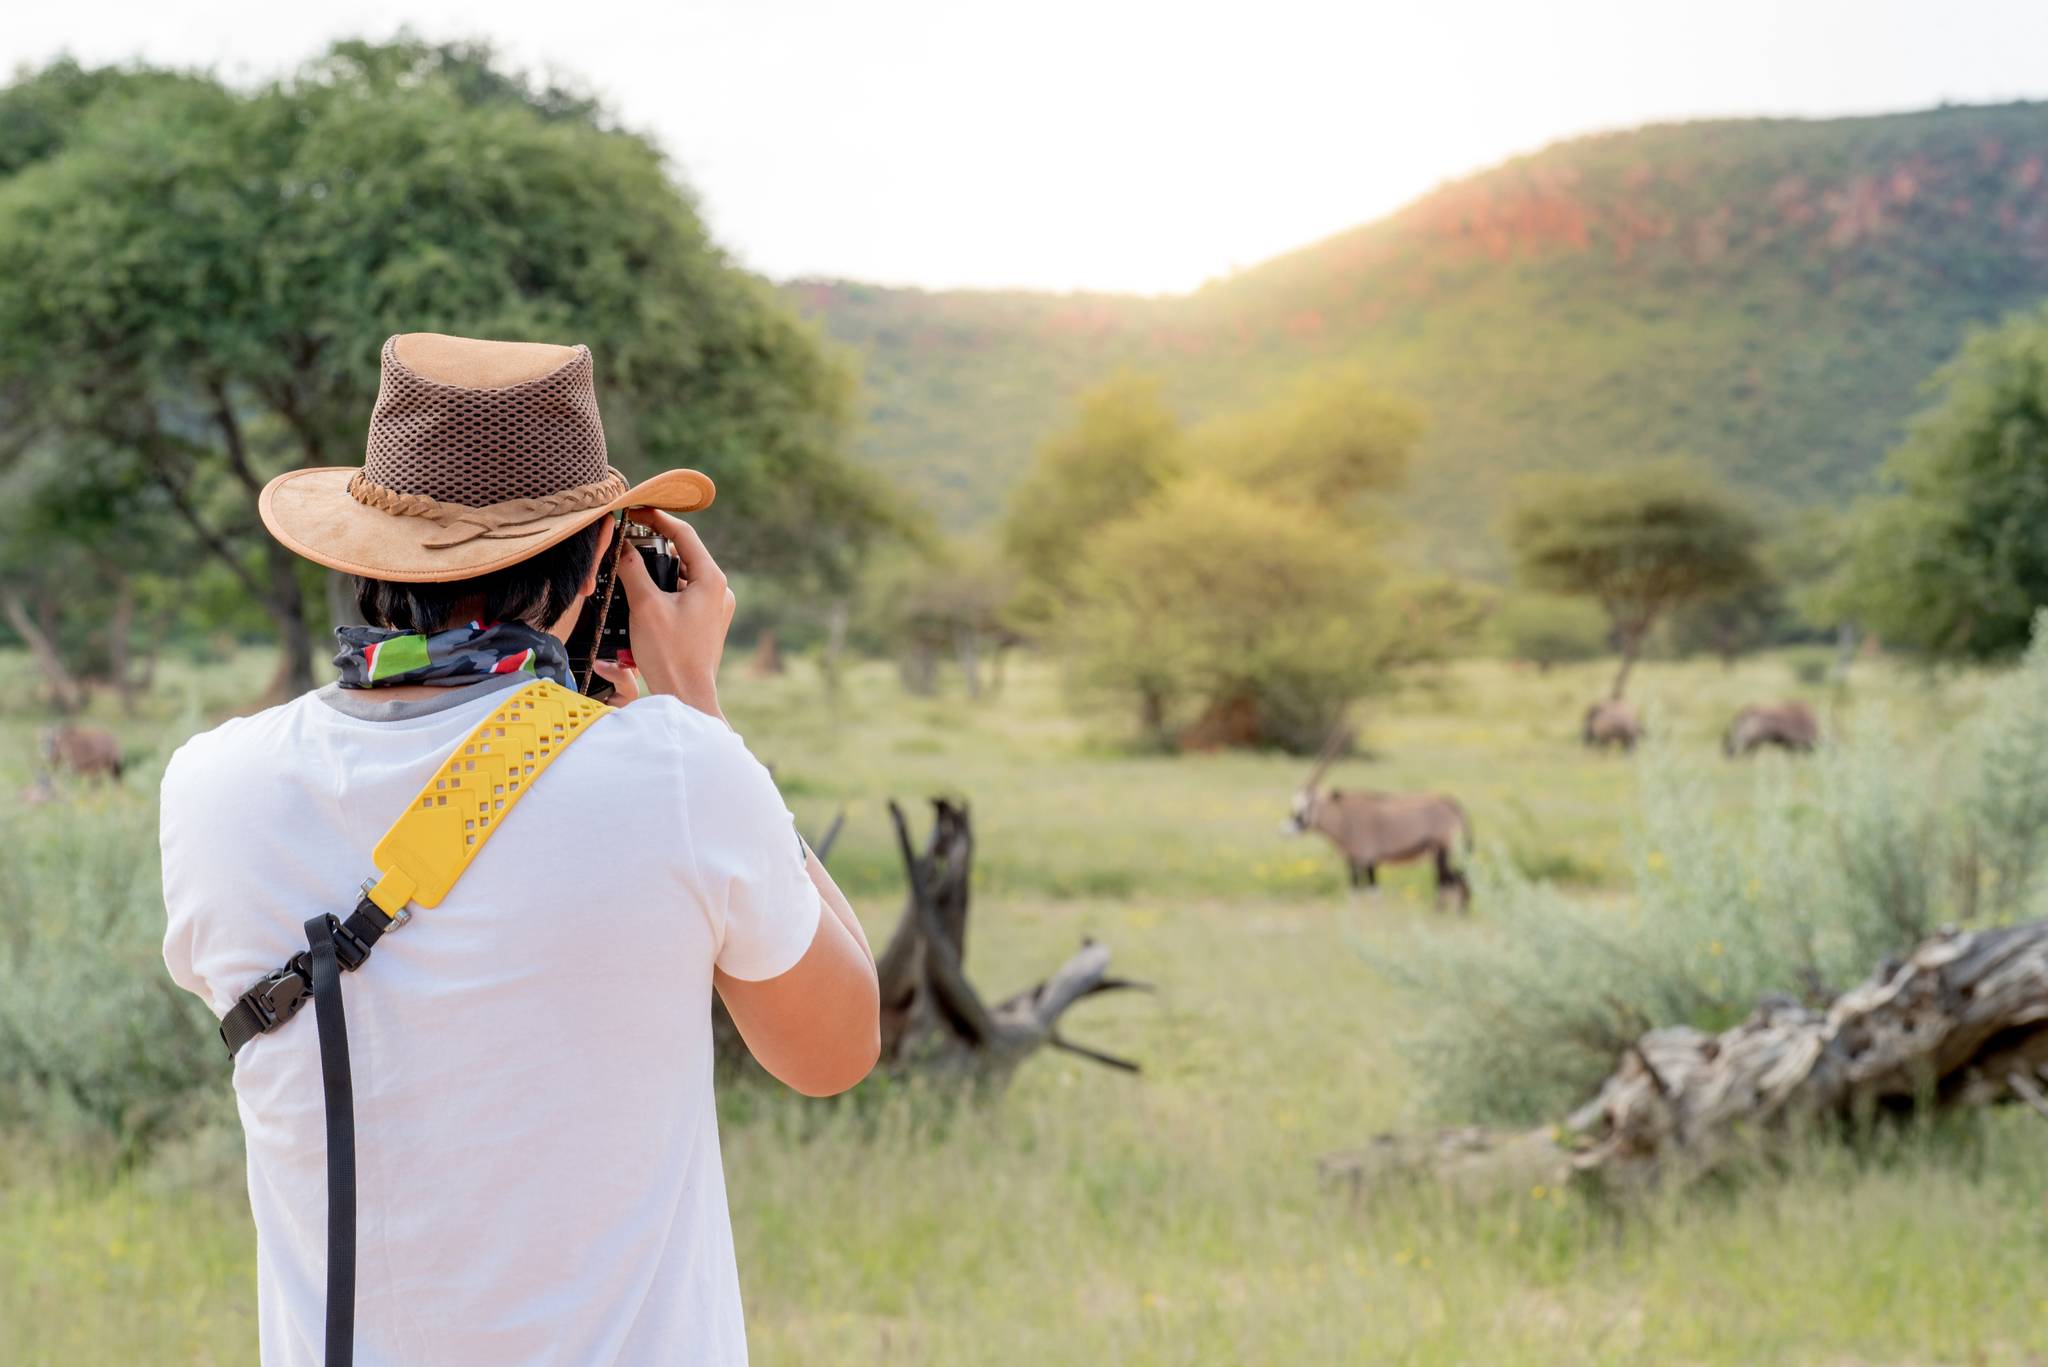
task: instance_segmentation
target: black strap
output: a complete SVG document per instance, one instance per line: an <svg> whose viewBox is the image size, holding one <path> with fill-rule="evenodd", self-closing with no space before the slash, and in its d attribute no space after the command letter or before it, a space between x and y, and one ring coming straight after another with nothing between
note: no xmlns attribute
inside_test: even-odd
<svg viewBox="0 0 2048 1367"><path fill-rule="evenodd" d="M329 914L311 917L304 926L308 941L308 964L315 1007L324 1096L328 1185L325 1367L348 1367L352 1362L355 1283L356 1185L352 1082L340 977L341 965L337 934L343 927Z"/></svg>
<svg viewBox="0 0 2048 1367"><path fill-rule="evenodd" d="M300 952L240 996L220 1022L220 1035L231 1056L259 1035L275 1031L296 1014L311 994L312 986L308 952ZM338 965L346 972L359 968L383 934L396 924L365 895L345 920L324 917L332 926Z"/></svg>
<svg viewBox="0 0 2048 1367"><path fill-rule="evenodd" d="M328 1190L325 1367L348 1367L352 1363L356 1249L356 1188L352 1078L339 974L360 968L386 930L397 924L364 895L346 921L324 913L304 922L308 947L242 995L221 1022L221 1036L232 1057L254 1037L276 1030L295 1015L309 997L314 1002L324 1097Z"/></svg>

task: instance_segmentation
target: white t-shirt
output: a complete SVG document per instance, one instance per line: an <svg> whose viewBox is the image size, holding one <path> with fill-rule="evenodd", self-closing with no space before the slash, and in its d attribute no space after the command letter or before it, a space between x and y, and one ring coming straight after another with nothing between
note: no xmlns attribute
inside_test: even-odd
<svg viewBox="0 0 2048 1367"><path fill-rule="evenodd" d="M542 775L440 905L383 938L362 970L342 976L354 1089L359 1208L355 1361L360 1365L742 1364L746 1344L715 1121L710 1026L713 966L750 981L785 973L810 946L821 910L791 818L767 773L725 725L670 698L651 698L602 717ZM326 689L193 738L174 755L163 780L161 831L169 972L217 1013L304 946L303 922L315 913L351 911L376 842L451 749L502 700L492 680L422 704ZM319 1367L323 1339L326 1205L323 1093L311 1001L295 1020L244 1047L233 1065L256 1229L261 1362Z"/></svg>

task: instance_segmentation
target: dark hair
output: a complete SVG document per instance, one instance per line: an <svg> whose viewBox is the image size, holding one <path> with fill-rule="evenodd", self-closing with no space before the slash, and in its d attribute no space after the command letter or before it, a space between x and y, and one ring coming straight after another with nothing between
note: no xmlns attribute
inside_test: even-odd
<svg viewBox="0 0 2048 1367"><path fill-rule="evenodd" d="M504 569L471 579L434 583L401 583L354 576L356 606L368 625L427 634L444 628L460 613L467 612L486 622L518 620L542 630L569 610L593 564L605 521L600 519L556 545Z"/></svg>

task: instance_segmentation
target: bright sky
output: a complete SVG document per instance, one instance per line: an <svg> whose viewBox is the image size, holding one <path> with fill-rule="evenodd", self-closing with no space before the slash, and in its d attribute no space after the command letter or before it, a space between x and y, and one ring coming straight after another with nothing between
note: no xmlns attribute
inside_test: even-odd
<svg viewBox="0 0 2048 1367"><path fill-rule="evenodd" d="M254 80L288 70L337 35L388 36L405 22L428 38L487 37L517 64L562 73L596 89L630 125L654 134L701 196L715 233L744 263L776 277L823 274L893 283L1175 292L1386 213L1444 181L1578 133L1702 115L1851 113L2048 95L2048 2L2035 0L1261 0L1227 5L1189 0L688 0L642 7L552 0L165 3L161 0L71 0L12 6L0 31L0 64L37 63L65 50L91 62L139 57Z"/></svg>

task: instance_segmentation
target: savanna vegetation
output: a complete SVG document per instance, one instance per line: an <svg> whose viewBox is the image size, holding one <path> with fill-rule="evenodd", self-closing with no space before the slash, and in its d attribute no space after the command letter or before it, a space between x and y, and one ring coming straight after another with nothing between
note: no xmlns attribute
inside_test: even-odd
<svg viewBox="0 0 2048 1367"><path fill-rule="evenodd" d="M1536 670L1474 660L1359 714L1376 760L1340 762L1338 782L1458 790L1487 849L1471 921L1431 913L1426 875L1395 869L1379 901L1346 898L1333 852L1276 830L1307 762L1276 754L1130 755L1112 745L1122 714L1076 717L1053 669L1015 660L999 696L970 701L949 666L934 697L907 702L888 667L852 667L836 708L822 706L816 669L728 682L729 709L813 831L850 808L834 863L874 935L892 926L903 887L881 798L956 789L972 798L980 842L971 972L998 994L1033 982L1092 934L1158 992L1082 1003L1066 1021L1076 1038L1143 1063L1135 1078L1052 1052L1030 1059L1005 1094L969 1101L911 1079L877 1078L841 1102L813 1103L740 1082L724 1088L722 1129L755 1353L759 1362L1872 1362L2026 1363L2038 1343L2048 1175L2037 1117L2017 1108L1810 1147L1721 1188L1615 1209L1572 1189L1520 1187L1474 1203L1423 1188L1377 1191L1361 1209L1317 1179L1317 1159L1387 1129L1546 1113L1600 1068L1599 1041L1634 1013L1720 1022L1815 954L1830 976L1888 939L1888 910L1853 895L1874 874L1813 856L1839 829L1871 856L1934 808L1926 773L1984 794L1975 766L1941 762L1942 740L1980 735L2010 685L1991 675L1861 667L1852 702L1830 717L1860 747L1817 769L1774 756L1730 765L1713 748L1724 715L1746 697L1797 692L1797 654L1737 664L1645 662L1634 685L1663 737L1638 763L1582 752L1568 714L1608 679L1606 661ZM137 718L97 704L140 765L132 781L11 815L4 873L17 898L0 951L0 1098L14 1142L0 1168L0 1315L21 1362L243 1362L253 1334L252 1251L226 1076L207 1022L158 972L152 776L178 738L261 687L270 663L261 652L199 668L173 660ZM14 706L0 723L0 781L19 787L41 717ZM1904 865L1946 898L1947 846L1925 845ZM1472 1023L1513 1005L1512 1055L1500 1055ZM2012 792L2038 802L2039 785L2015 767Z"/></svg>
<svg viewBox="0 0 2048 1367"><path fill-rule="evenodd" d="M701 525L742 588L726 704L809 830L849 815L830 862L879 942L905 894L886 798L965 797L977 832L970 976L994 997L1029 985L1092 936L1156 991L1081 1002L1064 1028L1144 1070L1135 1077L1049 1050L982 1092L893 1068L828 1103L729 1078L720 1117L756 1350L762 1362L2033 1362L2040 1349L2048 1153L2026 1108L1912 1106L1791 1142L1707 1185L1617 1197L1559 1181L1456 1192L1429 1181L1330 1186L1317 1160L1387 1129L1548 1123L1582 1102L1646 1029L1729 1027L1769 996L1821 1004L1940 926L1995 927L2048 912L2048 644L2025 653L2048 581L2041 411L2048 319L2023 317L1954 350L1967 325L2048 290L2032 106L1814 124L1704 124L1567 143L1181 301L1057 300L789 286L862 351L860 368L720 252L662 155L582 93L512 75L481 48L342 43L293 78L248 90L189 73L51 66L0 91L0 1141L0 1332L23 1361L243 1361L255 1292L232 1097L210 1019L161 972L154 783L181 738L310 680L339 585L279 556L250 515L269 474L353 458L383 336L417 328L589 341L617 465L701 464L721 487ZM1316 751L1333 785L1455 794L1474 831L1472 916L1434 914L1427 871L1390 863L1381 895L1348 897L1335 850L1278 833ZM1725 760L1718 741L1738 707L1783 699L1819 718L1820 753ZM1648 726L1634 760L1581 745L1581 711L1625 686ZM52 771L42 733L54 719L106 729L111 781ZM877 469L931 495L934 517L878 493ZM1864 500L1837 517L1800 505L1853 489Z"/></svg>

